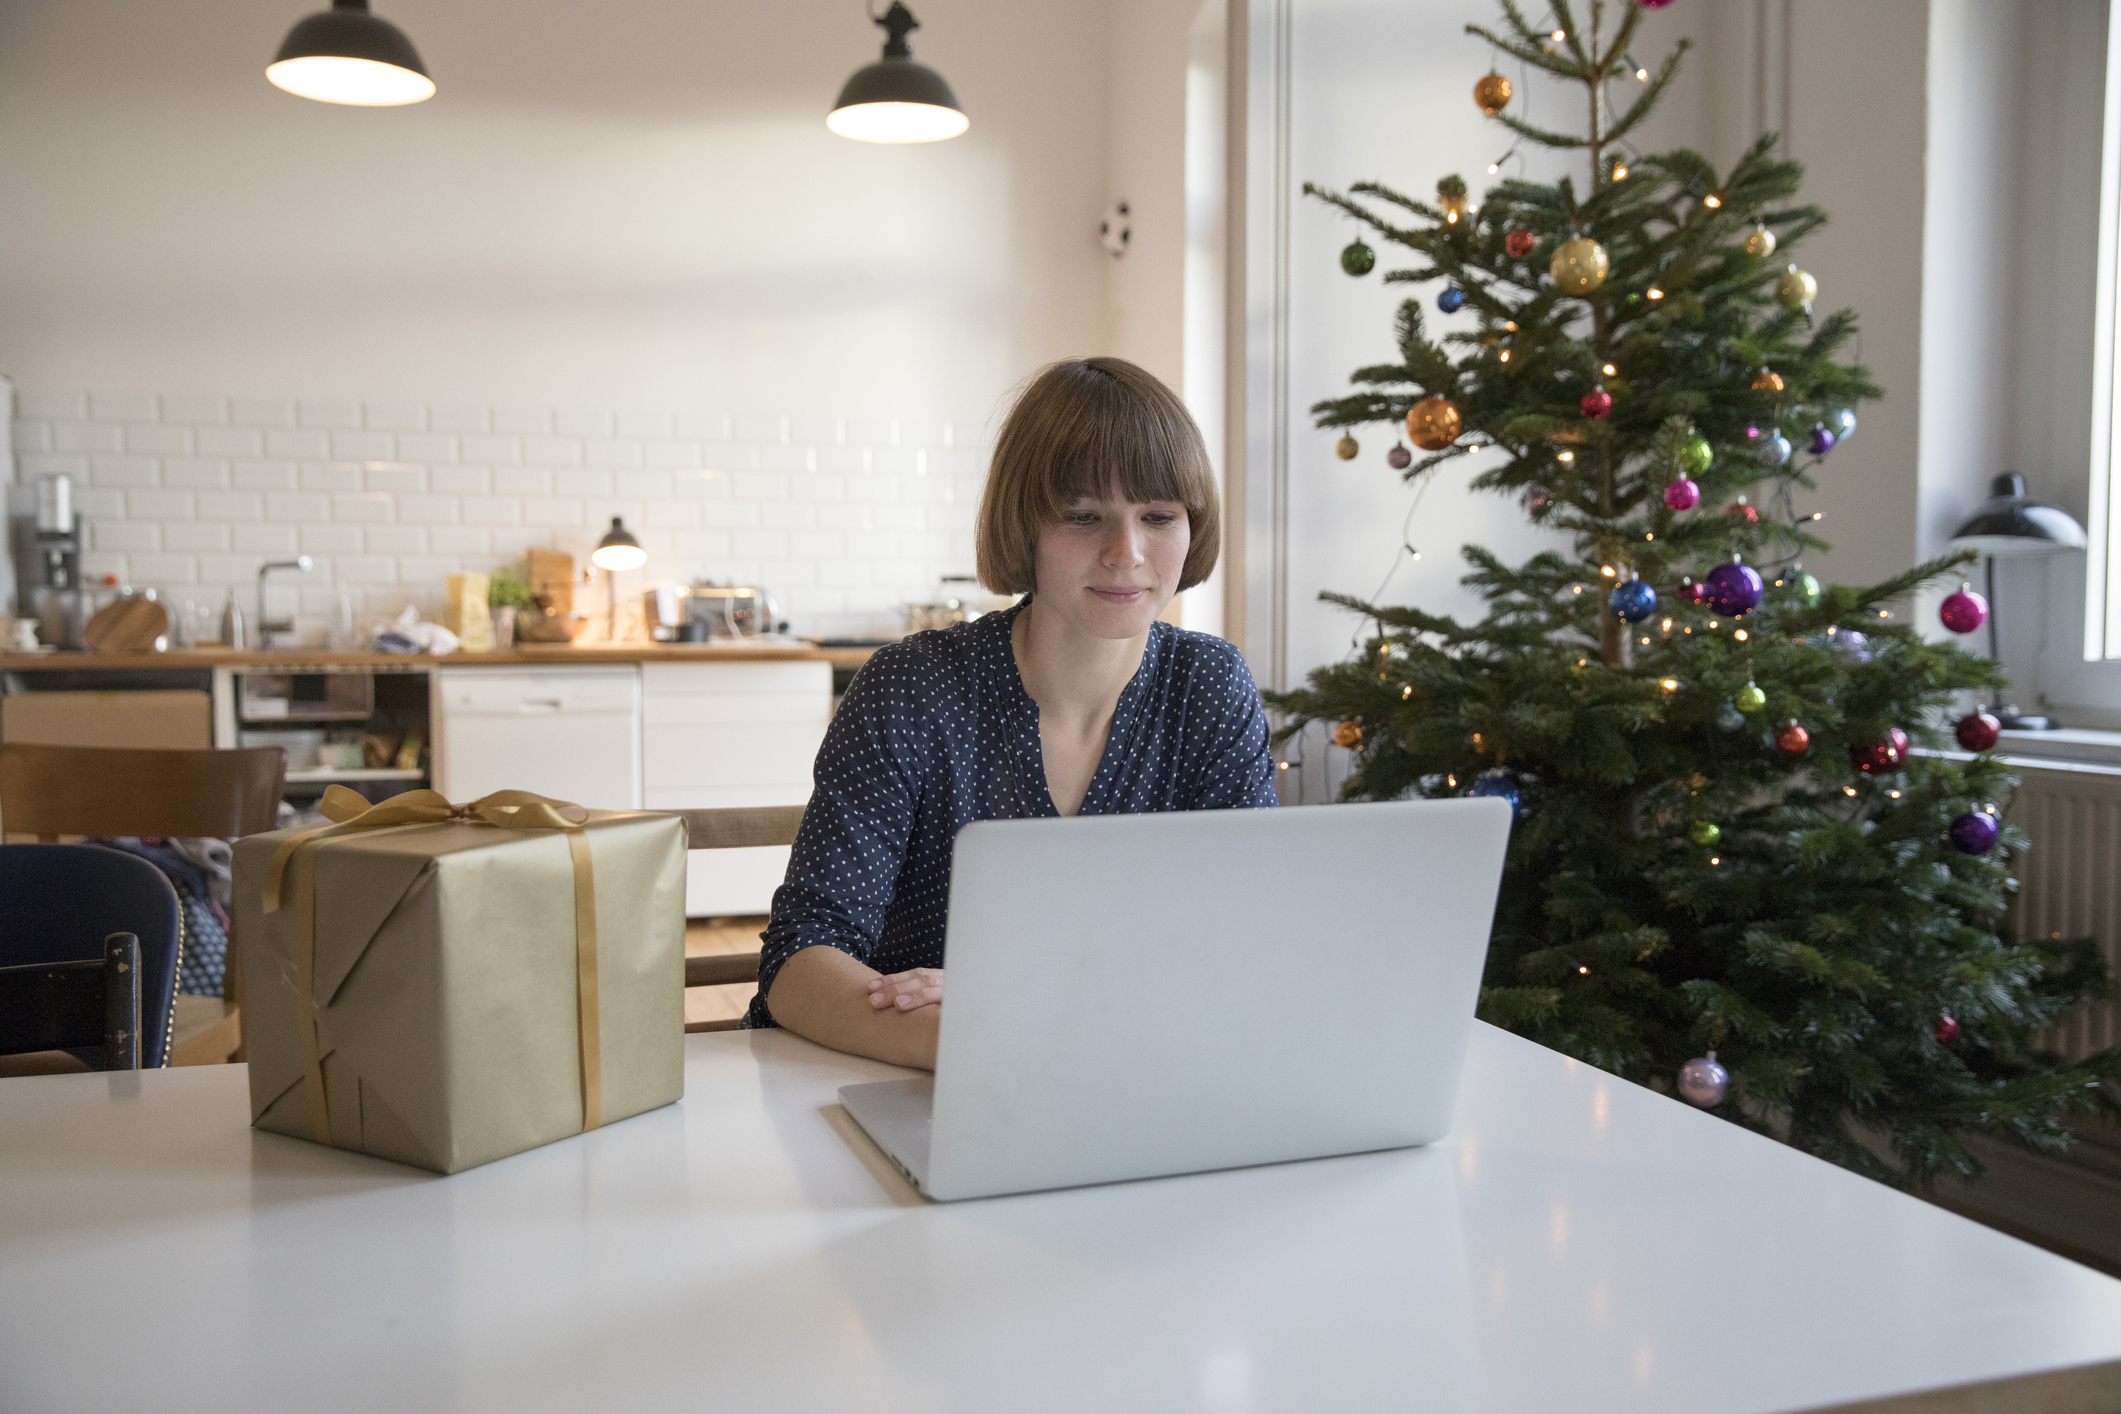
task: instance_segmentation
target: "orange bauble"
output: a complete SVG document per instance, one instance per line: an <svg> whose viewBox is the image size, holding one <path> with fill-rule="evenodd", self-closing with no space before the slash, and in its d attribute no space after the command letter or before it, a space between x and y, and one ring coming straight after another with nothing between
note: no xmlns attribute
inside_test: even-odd
<svg viewBox="0 0 2121 1414"><path fill-rule="evenodd" d="M1507 106L1513 94L1512 86L1507 77L1497 72L1490 72L1475 83L1473 90L1474 101L1485 116L1495 116Z"/></svg>
<svg viewBox="0 0 2121 1414"><path fill-rule="evenodd" d="M1336 745L1346 748L1353 748L1361 742L1363 733L1360 723L1353 720L1339 722L1334 728L1332 739Z"/></svg>
<svg viewBox="0 0 2121 1414"><path fill-rule="evenodd" d="M1416 402L1406 416L1406 428L1409 439L1418 447L1427 451L1436 451L1452 445L1461 433L1463 425L1460 410L1449 400L1437 395Z"/></svg>
<svg viewBox="0 0 2121 1414"><path fill-rule="evenodd" d="M1762 367L1756 374L1751 384L1752 390L1779 393L1785 390L1785 379L1770 368Z"/></svg>

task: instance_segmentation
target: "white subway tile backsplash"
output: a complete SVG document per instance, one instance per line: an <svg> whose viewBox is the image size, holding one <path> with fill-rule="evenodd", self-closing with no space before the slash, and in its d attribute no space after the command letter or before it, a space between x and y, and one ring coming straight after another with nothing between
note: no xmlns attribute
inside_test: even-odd
<svg viewBox="0 0 2121 1414"><path fill-rule="evenodd" d="M149 425L134 425L124 428L124 451L138 454L187 456L193 451L193 434L191 428L183 426Z"/></svg>
<svg viewBox="0 0 2121 1414"><path fill-rule="evenodd" d="M299 468L298 485L301 490L315 492L359 491L363 489L363 472L358 464L346 462L331 463L306 463Z"/></svg>
<svg viewBox="0 0 2121 1414"><path fill-rule="evenodd" d="M362 424L365 428L388 431L422 431L427 425L427 409L423 404L407 402L371 402L364 403Z"/></svg>
<svg viewBox="0 0 2121 1414"><path fill-rule="evenodd" d="M362 426L363 414L361 403L348 400L305 400L298 402L298 424L303 427L333 429L356 429Z"/></svg>
<svg viewBox="0 0 2121 1414"><path fill-rule="evenodd" d="M134 457L98 455L92 458L90 478L94 485L110 487L135 488L149 487L156 484L156 463L150 459Z"/></svg>
<svg viewBox="0 0 2121 1414"><path fill-rule="evenodd" d="M429 489L438 494L454 495L471 494L486 494L491 490L492 472L489 468L446 465L436 465L429 468Z"/></svg>
<svg viewBox="0 0 2121 1414"><path fill-rule="evenodd" d="M757 411L555 408L539 403L481 404L23 389L14 434L20 476L69 473L90 532L84 570L151 583L195 585L202 602L215 603L232 586L246 598L260 560L305 552L319 561L315 574L276 589L276 613L298 604L298 629L319 636L345 582L365 622L390 618L409 601L438 612L443 575L517 561L528 547L563 548L582 562L612 515L622 516L652 557L644 578L754 579L775 589L800 632L877 633L896 629L902 602L931 593L936 574L970 570L972 520L984 472L980 421Z"/></svg>
<svg viewBox="0 0 2121 1414"><path fill-rule="evenodd" d="M132 392L92 392L90 398L90 416L101 422L148 423L156 421L159 415L158 401L153 394Z"/></svg>
<svg viewBox="0 0 2121 1414"><path fill-rule="evenodd" d="M160 481L163 486L172 488L213 490L226 489L231 483L231 468L228 462L182 459L165 459L161 465Z"/></svg>

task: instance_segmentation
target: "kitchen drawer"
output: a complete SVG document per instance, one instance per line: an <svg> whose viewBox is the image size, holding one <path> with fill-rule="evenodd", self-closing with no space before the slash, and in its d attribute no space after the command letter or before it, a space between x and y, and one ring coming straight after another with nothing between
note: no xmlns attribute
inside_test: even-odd
<svg viewBox="0 0 2121 1414"><path fill-rule="evenodd" d="M640 684L633 669L585 668L527 671L473 668L438 670L435 687L446 710L467 715L533 715L593 712L634 712Z"/></svg>
<svg viewBox="0 0 2121 1414"><path fill-rule="evenodd" d="M650 699L663 694L741 693L815 693L829 702L831 694L831 663L817 659L792 662L655 663L643 664L643 686Z"/></svg>
<svg viewBox="0 0 2121 1414"><path fill-rule="evenodd" d="M648 696L644 703L644 722L648 727L730 724L773 723L787 724L814 723L821 731L831 716L830 698L809 690L805 692L720 692L679 695Z"/></svg>
<svg viewBox="0 0 2121 1414"><path fill-rule="evenodd" d="M644 776L648 789L664 793L695 786L797 784L807 792L817 752L823 738L823 725L754 723L728 726L652 726L644 730Z"/></svg>

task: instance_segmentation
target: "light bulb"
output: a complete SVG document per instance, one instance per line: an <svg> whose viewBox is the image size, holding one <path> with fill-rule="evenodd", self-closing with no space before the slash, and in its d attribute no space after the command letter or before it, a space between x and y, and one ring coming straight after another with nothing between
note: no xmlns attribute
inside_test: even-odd
<svg viewBox="0 0 2121 1414"><path fill-rule="evenodd" d="M1572 464L1574 460L1574 452L1565 450L1558 454L1557 460L1564 464Z"/></svg>
<svg viewBox="0 0 2121 1414"><path fill-rule="evenodd" d="M1653 301L1661 300L1664 297L1665 293L1662 289L1656 286L1651 286L1647 292L1647 298Z"/></svg>
<svg viewBox="0 0 2121 1414"><path fill-rule="evenodd" d="M1626 179L1628 172L1628 168L1623 164L1616 164L1612 173L1613 179L1617 181Z"/></svg>
<svg viewBox="0 0 2121 1414"><path fill-rule="evenodd" d="M1747 631L1743 629L1738 629L1734 635L1735 640L1743 642L1747 640L1749 636Z"/></svg>
<svg viewBox="0 0 2121 1414"><path fill-rule="evenodd" d="M1673 678L1666 678L1661 681L1661 686L1668 692L1676 691L1680 685L1677 679Z"/></svg>
<svg viewBox="0 0 2121 1414"><path fill-rule="evenodd" d="M333 55L308 55L277 61L266 68L266 76L273 85L293 94L318 101L357 106L400 106L424 101L436 93L436 85L424 74L397 65L367 59Z"/></svg>
<svg viewBox="0 0 2121 1414"><path fill-rule="evenodd" d="M1566 31L1561 29L1557 29L1551 33L1551 39L1557 43L1565 41L1566 37Z"/></svg>
<svg viewBox="0 0 2121 1414"><path fill-rule="evenodd" d="M1617 375L1617 366L1611 363L1607 363L1602 366L1602 371L1604 375L1609 377Z"/></svg>
<svg viewBox="0 0 2121 1414"><path fill-rule="evenodd" d="M1722 203L1719 197L1713 193L1703 198L1703 204L1711 209L1719 209Z"/></svg>
<svg viewBox="0 0 2121 1414"><path fill-rule="evenodd" d="M926 143L951 139L969 130L969 119L962 111L935 104L898 102L871 102L833 109L826 118L827 129L837 135L859 141L890 144Z"/></svg>
<svg viewBox="0 0 2121 1414"><path fill-rule="evenodd" d="M1635 77L1640 81L1646 81L1648 76L1647 69L1643 67L1638 67L1635 72Z"/></svg>
<svg viewBox="0 0 2121 1414"><path fill-rule="evenodd" d="M1510 351L1504 349L1499 356L1499 361L1505 363L1509 362L1510 356Z"/></svg>

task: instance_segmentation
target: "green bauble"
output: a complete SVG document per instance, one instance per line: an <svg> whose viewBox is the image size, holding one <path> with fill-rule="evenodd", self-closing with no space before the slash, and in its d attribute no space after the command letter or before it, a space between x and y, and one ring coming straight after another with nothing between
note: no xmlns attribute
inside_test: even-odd
<svg viewBox="0 0 2121 1414"><path fill-rule="evenodd" d="M1608 255L1600 244L1586 237L1579 237L1564 243L1557 248L1550 264L1550 273L1563 292L1573 295L1585 295L1602 287L1609 269Z"/></svg>
<svg viewBox="0 0 2121 1414"><path fill-rule="evenodd" d="M1698 477L1709 469L1713 461L1713 450L1707 440L1697 434L1688 436L1680 445L1679 458L1682 468L1689 476Z"/></svg>
<svg viewBox="0 0 2121 1414"><path fill-rule="evenodd" d="M1696 821L1690 826L1689 834L1694 843L1705 847L1715 845L1720 839L1721 831L1719 826L1709 821Z"/></svg>
<svg viewBox="0 0 2121 1414"><path fill-rule="evenodd" d="M1359 277L1368 274L1375 266L1375 251L1359 238L1345 247L1340 254L1340 266L1346 274L1353 277Z"/></svg>
<svg viewBox="0 0 2121 1414"><path fill-rule="evenodd" d="M1756 713L1764 708L1767 700L1765 692L1754 683L1750 681L1735 694L1733 701L1740 711L1746 713Z"/></svg>
<svg viewBox="0 0 2121 1414"><path fill-rule="evenodd" d="M1814 608L1818 606L1823 596L1821 585L1815 576L1807 572L1797 574L1792 581L1792 588L1799 602L1806 608Z"/></svg>
<svg viewBox="0 0 2121 1414"><path fill-rule="evenodd" d="M1792 310L1808 307L1817 297L1817 281L1812 275L1791 264L1778 282L1776 289L1776 300L1785 307Z"/></svg>

